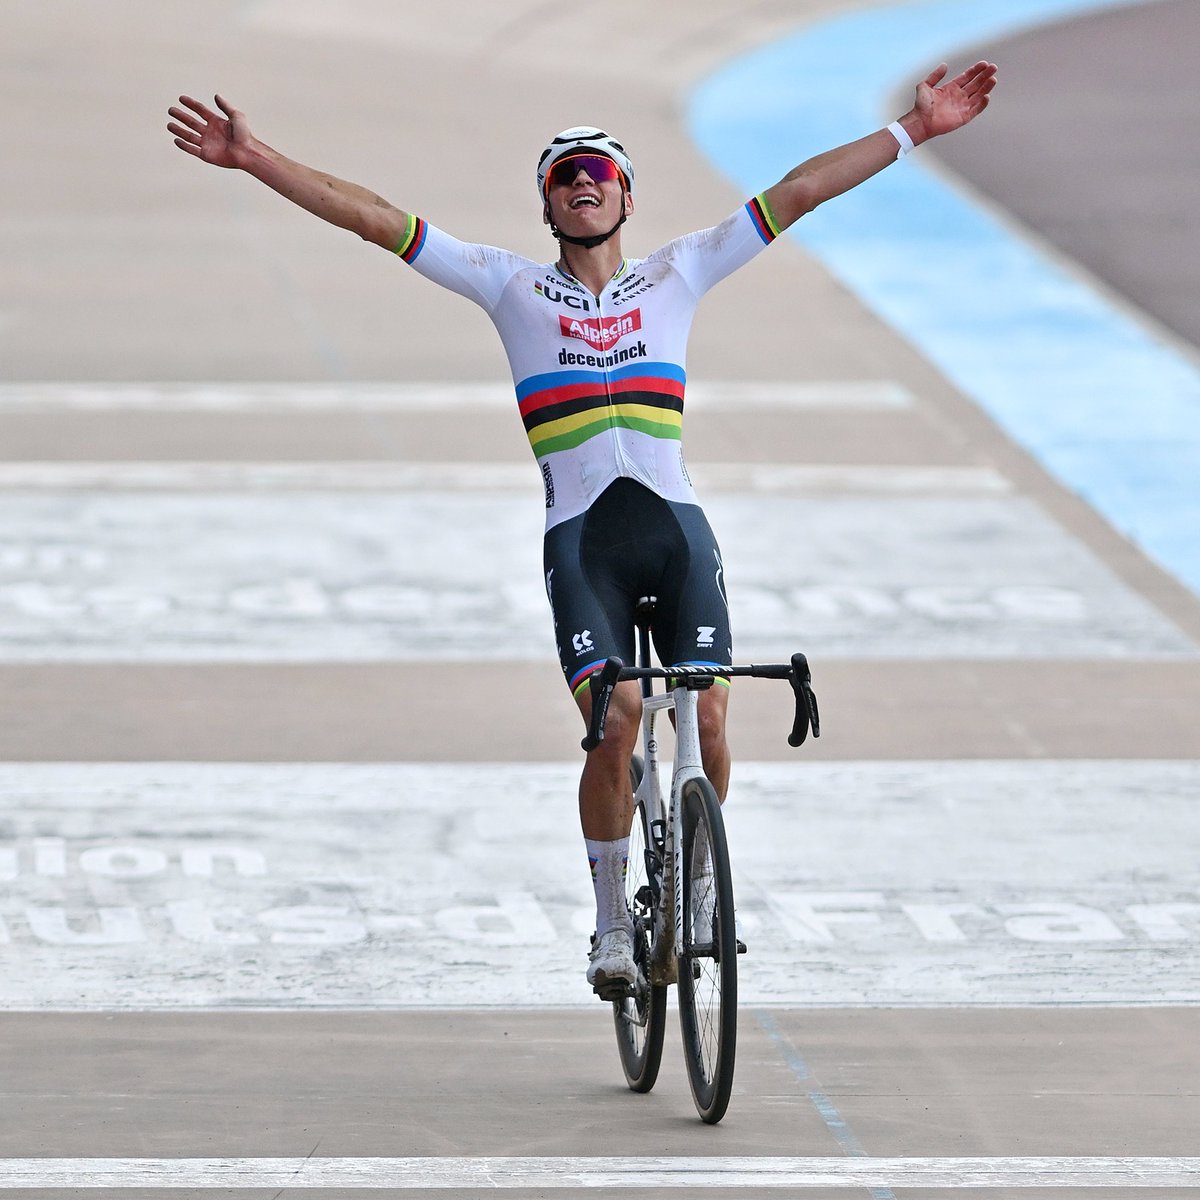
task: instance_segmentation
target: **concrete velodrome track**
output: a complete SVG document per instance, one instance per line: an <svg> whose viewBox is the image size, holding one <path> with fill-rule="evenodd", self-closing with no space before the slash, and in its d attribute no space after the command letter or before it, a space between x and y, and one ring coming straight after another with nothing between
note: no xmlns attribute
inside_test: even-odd
<svg viewBox="0 0 1200 1200"><path fill-rule="evenodd" d="M251 183L178 154L163 127L175 96L225 94L282 151L374 189L458 235L549 259L531 167L549 133L584 120L618 131L638 164L638 206L624 244L634 256L724 216L745 198L687 136L691 90L729 61L864 6L821 0L557 6L468 0L434 9L402 0L6 1L0 11L5 178L0 248L0 1195L257 1197L604 1193L903 1197L1200 1196L1200 814L1200 601L1176 560L1150 553L963 386L938 355L885 321L814 249L787 237L706 297L691 340L688 460L724 547L741 659L809 651L822 704L824 735L797 754L786 747L790 698L770 685L738 687L730 713L737 768L728 809L740 910L748 934L735 1097L719 1128L695 1120L672 1024L659 1086L638 1098L622 1085L609 1018L582 981L589 898L573 804L579 729L556 666L539 570L540 492L494 333L476 309ZM1195 86L1184 59L1200 20L1192 0L1156 0L968 45L930 45L930 61L990 55L1002 66L994 109L936 155L982 206L1195 371L1195 204ZM962 278L948 259L945 292L1003 290L1005 280ZM789 163L822 150L797 127ZM919 227L920 213L896 213L895 240ZM1164 444L1194 439L1194 426L1156 431Z"/></svg>

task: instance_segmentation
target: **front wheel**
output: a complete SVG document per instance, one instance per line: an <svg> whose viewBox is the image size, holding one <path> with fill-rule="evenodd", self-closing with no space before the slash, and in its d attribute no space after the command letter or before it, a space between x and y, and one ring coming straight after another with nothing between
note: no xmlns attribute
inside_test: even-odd
<svg viewBox="0 0 1200 1200"><path fill-rule="evenodd" d="M737 1020L737 945L730 863L719 801L709 780L700 778L687 781L681 793L682 858L682 951L678 970L679 1008L687 1069L695 1104L703 1122L719 1123L727 1108L733 1084Z"/></svg>
<svg viewBox="0 0 1200 1200"><path fill-rule="evenodd" d="M638 969L638 982L634 995L613 1003L617 1041L623 1070L630 1088L637 1092L649 1092L657 1080L663 1048L667 999L665 986L649 985L650 960L654 930L656 888L661 886L661 867L651 835L650 820L644 805L639 802L636 806L631 830L626 888L626 897L634 926L634 954ZM635 793L642 776L642 763L636 756L631 764L631 779Z"/></svg>

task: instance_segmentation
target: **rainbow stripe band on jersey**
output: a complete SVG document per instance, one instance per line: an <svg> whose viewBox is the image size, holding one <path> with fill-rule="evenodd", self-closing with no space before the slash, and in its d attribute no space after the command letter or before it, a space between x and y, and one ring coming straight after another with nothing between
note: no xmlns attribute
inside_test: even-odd
<svg viewBox="0 0 1200 1200"><path fill-rule="evenodd" d="M745 208L753 220L755 228L764 243L769 244L779 236L781 229L763 194L759 194L746 203Z"/></svg>
<svg viewBox="0 0 1200 1200"><path fill-rule="evenodd" d="M423 219L412 214L407 214L407 222L404 234L395 252L406 263L411 264L416 260L424 244L427 231L427 224Z"/></svg>
<svg viewBox="0 0 1200 1200"><path fill-rule="evenodd" d="M684 372L670 363L641 363L612 371L570 371L534 376L516 386L519 409L534 455L540 458L555 452L574 449L593 437L615 428L629 429L655 438L681 441L684 387Z"/></svg>

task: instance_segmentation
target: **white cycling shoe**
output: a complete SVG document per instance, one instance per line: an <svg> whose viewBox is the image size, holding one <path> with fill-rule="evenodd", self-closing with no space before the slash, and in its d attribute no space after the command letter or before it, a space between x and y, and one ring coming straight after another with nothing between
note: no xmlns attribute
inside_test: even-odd
<svg viewBox="0 0 1200 1200"><path fill-rule="evenodd" d="M637 982L637 968L634 961L631 935L624 928L615 928L593 940L586 977L593 990L604 999L617 999L631 991Z"/></svg>

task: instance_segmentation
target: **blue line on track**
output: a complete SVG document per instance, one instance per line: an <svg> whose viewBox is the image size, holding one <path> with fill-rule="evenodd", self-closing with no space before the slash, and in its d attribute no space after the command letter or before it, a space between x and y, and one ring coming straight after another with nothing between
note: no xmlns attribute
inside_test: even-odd
<svg viewBox="0 0 1200 1200"><path fill-rule="evenodd" d="M1196 359L1108 301L1072 271L1049 259L970 198L920 166L919 152L795 224L789 232L874 311L907 339L1063 483L1198 595L1200 588L1200 376ZM807 156L861 136L895 117L883 107L899 87L920 77L956 46L996 39L1032 26L1143 0L1005 0L1004 4L967 3L963 0L921 0L848 12L733 61L702 83L690 97L689 125L696 143L747 195L762 190Z"/></svg>
<svg viewBox="0 0 1200 1200"><path fill-rule="evenodd" d="M767 1011L760 1009L753 1013L759 1026L780 1051L787 1065L804 1088L806 1097L817 1111L828 1130L844 1153L851 1157L867 1157L867 1153L833 1101L818 1085L807 1063L775 1020ZM896 1200L894 1192L887 1187L872 1187L869 1193L873 1200Z"/></svg>

